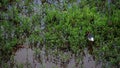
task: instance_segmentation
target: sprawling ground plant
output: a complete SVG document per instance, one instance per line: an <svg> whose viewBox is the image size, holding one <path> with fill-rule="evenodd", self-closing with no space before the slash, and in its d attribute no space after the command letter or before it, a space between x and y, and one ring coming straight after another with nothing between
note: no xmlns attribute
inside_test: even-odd
<svg viewBox="0 0 120 68"><path fill-rule="evenodd" d="M79 3L77 3L71 0L70 2L65 1L57 4L45 2L41 4L35 4L31 2L33 0L30 0L30 3L28 0L24 1L25 2L17 0L13 2L8 0L2 1L2 3L0 3L0 52L0 61L4 61L5 60L10 56L15 47L16 47L21 44L25 44L26 42L30 45L36 47L40 47L44 46L49 49L58 49L62 51L71 51L71 52L76 54L82 52L85 48L89 47L87 45L88 43L85 36L87 31L93 34L95 38L94 44L92 46L93 50L93 54L97 60L108 61L112 64L118 65L120 62L120 51L119 53L120 47L120 14L120 8L119 6L120 2L110 0L114 3L110 3L110 4L106 1L82 1Z"/></svg>

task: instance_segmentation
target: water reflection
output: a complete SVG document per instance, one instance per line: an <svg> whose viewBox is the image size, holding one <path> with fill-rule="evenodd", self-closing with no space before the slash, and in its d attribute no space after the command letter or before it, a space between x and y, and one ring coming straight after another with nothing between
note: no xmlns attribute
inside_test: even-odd
<svg viewBox="0 0 120 68"><path fill-rule="evenodd" d="M44 46L41 51L38 47L39 51L38 49L36 53L35 49L32 50L32 49L24 45L24 47L22 48L17 50L15 54L14 59L15 64L14 66L24 65L22 66L25 68L102 68L102 64L101 63L97 64L96 65L95 59L94 61L92 54L91 56L87 50L87 48L84 49L84 53L85 55L81 57L82 56L77 56L77 57L73 54L70 52L61 52L56 50L56 51L51 50L47 50L47 52ZM55 52L57 51L58 53Z"/></svg>

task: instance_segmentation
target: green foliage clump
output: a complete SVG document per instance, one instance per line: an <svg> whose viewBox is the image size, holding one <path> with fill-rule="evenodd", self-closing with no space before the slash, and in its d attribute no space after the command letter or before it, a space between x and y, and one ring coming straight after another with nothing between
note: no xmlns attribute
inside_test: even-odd
<svg viewBox="0 0 120 68"><path fill-rule="evenodd" d="M75 1L71 0L70 3L66 2L64 2L61 7L59 3L57 8L56 5L52 4L45 3L40 6L37 6L37 7L27 0L23 3L21 1L17 0L14 2L8 2L13 0L3 0L0 4L0 14L0 45L0 61L6 59L17 45L25 43L27 38L29 41L29 43L34 43L29 45L34 45L37 46L38 42L40 46L44 45L48 48L55 48L65 51L63 50L68 50L74 52L72 53L77 53L81 51L88 46L86 46L87 41L85 36L87 31L93 34L95 38L95 43L93 46L93 53L96 57L97 58L103 58L102 60L110 61L114 64L116 64L120 62L120 51L119 53L120 45L120 15L120 11L118 6L120 2L115 1L117 2L110 3L110 5L105 1L94 1L90 0L86 1L82 1L79 3L72 3ZM20 6L24 6L26 8L24 8ZM106 7L108 6L112 7L110 8ZM46 27L43 30L42 27Z"/></svg>

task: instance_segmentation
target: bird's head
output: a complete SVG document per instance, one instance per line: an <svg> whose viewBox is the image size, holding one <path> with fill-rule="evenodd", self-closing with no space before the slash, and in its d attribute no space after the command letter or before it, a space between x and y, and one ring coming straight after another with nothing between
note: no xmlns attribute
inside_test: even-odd
<svg viewBox="0 0 120 68"><path fill-rule="evenodd" d="M87 40L93 42L94 41L94 37L92 33L88 32L86 32L86 36Z"/></svg>

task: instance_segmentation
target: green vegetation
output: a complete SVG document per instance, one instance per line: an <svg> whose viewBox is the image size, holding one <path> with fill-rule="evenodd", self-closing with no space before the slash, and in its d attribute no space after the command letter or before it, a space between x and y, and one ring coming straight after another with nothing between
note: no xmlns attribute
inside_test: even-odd
<svg viewBox="0 0 120 68"><path fill-rule="evenodd" d="M120 7L119 8L120 3L119 1L115 1L112 3L108 4L108 2L106 1L95 1L91 0L86 1L82 1L78 4L73 2L74 1L70 1L71 6L68 5L69 2L64 2L62 6L61 7L57 7L61 5L61 4L56 5L52 4L44 3L43 4L39 6L32 3L27 0L26 1L25 3L20 2L22 1L17 0L13 2L12 0L3 0L0 4L0 54L0 64L2 64L1 60L2 61L7 62L12 52L17 45L24 44L26 41L27 43L26 39L28 40L30 45L33 46L37 46L37 43L40 43L41 48L44 44L49 50L49 48L53 48L53 49L57 48L64 51L68 50L76 54L83 51L84 48L89 47L85 45L87 42L85 36L86 32L91 32L95 37L95 43L93 46L93 54L98 60L100 59L104 61L109 61L113 65L118 65L120 62L120 18L120 9L119 11ZM46 27L44 28L42 30L42 27ZM110 7L108 7L109 4Z"/></svg>

